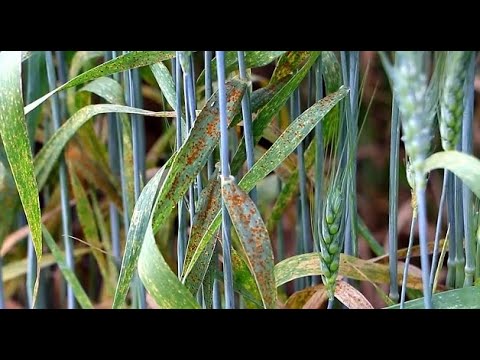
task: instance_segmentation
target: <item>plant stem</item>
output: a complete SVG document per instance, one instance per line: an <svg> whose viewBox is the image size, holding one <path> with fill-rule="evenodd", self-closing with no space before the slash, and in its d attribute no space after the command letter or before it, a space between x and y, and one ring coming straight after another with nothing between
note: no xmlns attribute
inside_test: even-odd
<svg viewBox="0 0 480 360"><path fill-rule="evenodd" d="M183 270L183 264L185 256L186 246L186 214L183 199L178 202L178 218L177 253L177 273L180 278ZM175 63L175 73L176 95L176 111L177 115L176 122L176 149L179 150L183 143L181 114L182 112L182 75L180 62L178 59L179 52L177 52L177 60Z"/></svg>
<svg viewBox="0 0 480 360"><path fill-rule="evenodd" d="M444 170L444 174L442 190L439 206L436 227L434 243L434 247L433 251L431 268L430 273L430 287L433 293L433 284L436 270L437 266L438 256L438 250L440 238L440 234L442 229L442 223L444 206L447 186L448 180L448 170Z"/></svg>
<svg viewBox="0 0 480 360"><path fill-rule="evenodd" d="M227 111L227 103L225 83L225 56L224 51L216 51L218 88L219 98L220 122L220 146L221 174L223 179L230 179L229 157L228 134ZM231 258L230 220L227 209L222 199L222 226L223 248L223 264L224 282L225 304L225 309L231 309L235 308L233 285L233 276Z"/></svg>
<svg viewBox="0 0 480 360"><path fill-rule="evenodd" d="M131 118L132 143L133 153L134 188L134 203L140 197L142 177L142 162L141 157L144 157L144 152L142 155L142 142L141 138L142 132L140 128L143 124L140 116L132 113ZM127 106L136 107L138 102L135 95L135 88L139 86L137 82L133 73L134 70L130 69L126 71L125 84L125 93ZM136 272L133 281L133 296L136 301L132 302L135 304L141 309L146 309L146 297L145 290L138 276L138 272ZM133 207L136 204L132 204ZM125 54L129 52L124 52Z"/></svg>
<svg viewBox="0 0 480 360"><path fill-rule="evenodd" d="M455 226L456 252L455 261L456 259L455 284L455 288L463 287L465 275L464 271L465 263L464 243L463 222L463 206L462 202L463 198L462 190L462 184L461 180L457 177L455 177L455 217L456 221Z"/></svg>
<svg viewBox="0 0 480 360"><path fill-rule="evenodd" d="M212 58L212 51L205 51L204 57L205 77L205 101L208 101L212 94L213 93L212 88L211 62ZM207 171L209 177L214 171L214 167L215 163L214 162L213 152L208 156Z"/></svg>
<svg viewBox="0 0 480 360"><path fill-rule="evenodd" d="M399 165L399 157L400 129L399 110L394 97L392 103L391 129L390 146L389 193L389 222L388 233L389 255L389 261L390 267L389 271L390 277L390 290L389 297L397 304L399 297L397 281L397 264L398 260L397 256L398 244L398 232L397 228L398 208Z"/></svg>
<svg viewBox="0 0 480 360"><path fill-rule="evenodd" d="M407 287L408 277L408 270L410 262L414 236L414 230L416 223L416 209L413 210L410 229L408 246L407 251L404 268L403 275L401 292L400 301L400 309L404 309L404 305ZM397 265L397 263L394 264Z"/></svg>
<svg viewBox="0 0 480 360"><path fill-rule="evenodd" d="M246 153L247 165L247 172L254 164L254 142L252 128L252 117L250 105L250 89L251 88L247 87L242 100L242 113L244 128L244 133ZM245 62L244 53L243 51L237 51L240 78L248 82L248 79ZM258 202L257 201L256 187L254 187L249 194L254 203Z"/></svg>
<svg viewBox="0 0 480 360"><path fill-rule="evenodd" d="M115 113L108 113L108 141L109 165L113 175L116 179L120 177L120 164L123 160L120 156L119 147L120 139L118 138L119 132L117 128L119 127L117 116ZM110 224L112 247L112 252L116 266L120 269L121 263L120 234L120 226L119 213L114 203L110 201L109 206ZM114 55L112 51L107 51L105 58L106 61L113 59Z"/></svg>
<svg viewBox="0 0 480 360"><path fill-rule="evenodd" d="M69 204L68 183L65 162L63 154L62 154L59 160L59 178L62 215L62 227L66 261L68 267L74 272L74 268L73 245L70 237L71 231L71 217ZM53 55L51 51L47 51L46 53L47 75L50 92L56 88L56 77L53 59ZM53 125L53 130L56 131L60 128L61 124L59 99L56 93L51 98L51 106ZM76 308L76 303L73 291L70 285L67 284L67 308L72 309Z"/></svg>
<svg viewBox="0 0 480 360"><path fill-rule="evenodd" d="M464 287L473 285L475 270L475 243L472 232L472 221L473 217L472 206L472 193L468 187L464 184L463 187L463 215L465 239L465 254L466 260L464 272L465 271ZM471 58L467 72L465 87L465 96L464 100L465 104L463 116L462 135L462 152L469 154L472 154L473 150L473 129L474 95L475 57L475 52L472 52Z"/></svg>
<svg viewBox="0 0 480 360"><path fill-rule="evenodd" d="M447 265L448 270L447 275L446 283L447 287L452 289L455 287L456 269L456 262L455 258L456 254L456 235L455 228L456 230L455 211L455 179L454 174L446 170L447 176L447 197L448 217L449 227L451 231L450 237L448 245L449 247Z"/></svg>
<svg viewBox="0 0 480 360"><path fill-rule="evenodd" d="M424 297L424 303L425 309L432 309L431 296L430 280L429 271L428 244L428 229L426 207L426 203L425 188L420 187L416 189L417 202L418 206L418 215L419 235L421 262L422 277Z"/></svg>

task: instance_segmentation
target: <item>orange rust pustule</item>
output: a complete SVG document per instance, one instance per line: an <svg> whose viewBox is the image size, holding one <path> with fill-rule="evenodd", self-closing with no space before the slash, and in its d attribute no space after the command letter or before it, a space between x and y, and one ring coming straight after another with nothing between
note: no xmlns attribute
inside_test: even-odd
<svg viewBox="0 0 480 360"><path fill-rule="evenodd" d="M215 116L207 125L206 130L207 135L212 138L217 138L219 135L219 116Z"/></svg>
<svg viewBox="0 0 480 360"><path fill-rule="evenodd" d="M205 141L203 138L199 138L196 144L191 150L191 151L188 155L187 153L186 162L189 166L193 164L195 160L199 158L199 155L205 147Z"/></svg>

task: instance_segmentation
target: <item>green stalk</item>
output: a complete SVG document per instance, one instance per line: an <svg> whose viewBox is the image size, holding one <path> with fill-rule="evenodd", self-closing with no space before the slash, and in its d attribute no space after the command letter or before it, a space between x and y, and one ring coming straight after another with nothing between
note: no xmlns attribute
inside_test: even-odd
<svg viewBox="0 0 480 360"><path fill-rule="evenodd" d="M207 101L211 96L213 92L212 85L211 65L212 55L212 51L205 51L204 59L205 75L205 101ZM215 165L214 161L213 152L208 156L207 171L209 178L214 171L214 165Z"/></svg>
<svg viewBox="0 0 480 360"><path fill-rule="evenodd" d="M177 273L180 278L183 270L183 266L187 241L186 230L186 211L183 199L177 204L178 212L178 221L177 244ZM176 97L176 111L177 115L176 122L176 146L177 152L182 145L183 141L182 130L183 132L182 125L181 116L177 116L182 113L182 79L181 66L179 61L175 61L175 73ZM177 59L178 57L178 51L177 53Z"/></svg>
<svg viewBox="0 0 480 360"><path fill-rule="evenodd" d="M434 244L430 274L430 285L429 285L433 293L433 289L435 274L438 264L438 255L439 255L438 251L440 238L440 234L442 229L442 224L443 212L446 194L448 179L448 171L444 169L444 173L442 189L439 206L437 218L435 235Z"/></svg>
<svg viewBox="0 0 480 360"><path fill-rule="evenodd" d="M133 156L134 184L134 201L136 201L140 195L142 178L141 157L145 157L141 153L142 147L141 132L140 128L143 124L140 116L136 114L131 114L132 119L131 123ZM138 101L135 95L135 88L140 85L136 83L133 73L134 70L129 69L125 72L124 83L126 102L126 106L136 107ZM133 282L134 282L133 289L133 299L134 297L133 305L141 309L146 309L146 297L145 290L136 272ZM124 52L126 55L128 52ZM136 204L132 204L133 207Z"/></svg>
<svg viewBox="0 0 480 360"><path fill-rule="evenodd" d="M68 183L65 163L63 155L59 158L59 178L61 199L62 219L62 227L66 261L68 268L74 271L73 245L70 237L71 233L71 217L69 204ZM57 87L55 70L53 60L53 55L51 51L47 51L46 56L47 74L50 92ZM53 125L53 130L56 131L60 128L61 124L59 99L57 94L54 94L51 98L51 106ZM70 285L67 285L67 307L73 310L76 306L75 296Z"/></svg>
<svg viewBox="0 0 480 360"><path fill-rule="evenodd" d="M462 202L463 198L462 189L463 191L462 181L457 177L455 177L455 220L456 218L455 227L456 253L455 254L456 267L455 274L455 288L463 287L465 276L464 270L465 264L464 240L463 217L463 206ZM461 146L461 142L459 145Z"/></svg>
<svg viewBox="0 0 480 360"><path fill-rule="evenodd" d="M456 235L455 231L451 231L450 238L448 244L449 247L447 263L447 276L446 283L447 287L452 289L455 287L456 269L456 262L455 258L456 254ZM447 176L447 184L446 184L448 215L448 220L450 229L456 229L455 208L455 179L454 174L446 170Z"/></svg>
<svg viewBox="0 0 480 360"><path fill-rule="evenodd" d="M404 268L402 283L400 302L400 309L404 309L405 298L407 289L408 271L411 257L411 253L413 245L414 233L414 229L416 224L417 212L415 208L413 208L410 231L409 235L409 239L407 251Z"/></svg>
<svg viewBox="0 0 480 360"><path fill-rule="evenodd" d="M119 132L117 128L119 127L118 120L115 113L108 113L108 141L109 163L111 171L115 178L120 178L120 164L122 161L119 151L119 142L118 136ZM110 202L109 206L110 224L112 247L112 253L116 265L119 269L121 264L120 233L119 213L114 203ZM108 61L112 59L114 55L112 51L106 51L105 56L105 60Z"/></svg>
<svg viewBox="0 0 480 360"><path fill-rule="evenodd" d="M252 117L250 103L250 87L247 87L242 100L242 114L244 126L244 133L246 153L247 165L247 172L253 166L254 162L254 141L252 127ZM238 51L237 53L240 77L242 79L248 82L248 79L245 62L244 53L243 51ZM255 186L249 194L252 200L256 203L257 201L256 187Z"/></svg>
<svg viewBox="0 0 480 360"><path fill-rule="evenodd" d="M219 98L220 122L220 143L221 173L222 179L230 179L229 153L228 138L227 105L225 82L225 56L224 51L216 51L218 88ZM225 305L225 309L235 309L235 304L233 286L233 275L231 257L231 246L230 231L231 225L229 215L226 207L222 198L222 211L223 265L224 283Z"/></svg>
<svg viewBox="0 0 480 360"><path fill-rule="evenodd" d="M390 146L390 159L389 192L389 217L388 234L390 274L390 291L389 296L396 304L399 298L397 280L397 264L398 260L397 256L398 242L398 231L397 227L398 209L398 197L399 175L399 158L400 130L399 111L394 97L392 103L391 129Z"/></svg>
<svg viewBox="0 0 480 360"><path fill-rule="evenodd" d="M474 105L474 93L475 59L476 57L474 52L472 52L469 63L467 73L465 87L465 104L463 116L462 135L462 152L469 154L473 154L473 127ZM465 277L463 287L472 286L474 281L475 267L475 241L472 235L472 221L473 217L472 206L472 193L466 185L463 185L463 206L465 242L465 255L466 259L465 266Z"/></svg>

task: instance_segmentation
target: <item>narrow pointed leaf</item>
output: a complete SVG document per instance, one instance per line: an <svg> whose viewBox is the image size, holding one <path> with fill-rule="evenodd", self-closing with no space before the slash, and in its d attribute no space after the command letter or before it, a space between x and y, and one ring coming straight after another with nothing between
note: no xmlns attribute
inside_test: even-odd
<svg viewBox="0 0 480 360"><path fill-rule="evenodd" d="M480 309L480 286L471 286L447 291L434 294L432 297L432 304L434 309ZM405 302L405 309L424 309L424 299L422 298ZM401 305L397 304L389 307L386 309L399 309Z"/></svg>
<svg viewBox="0 0 480 360"><path fill-rule="evenodd" d="M67 282L71 287L76 298L78 302L83 309L93 309L93 306L75 274L67 265L63 252L59 248L45 226L42 226L43 235L46 243L55 259L64 277Z"/></svg>
<svg viewBox="0 0 480 360"><path fill-rule="evenodd" d="M27 273L28 265L28 258L23 259L14 261L9 263L3 267L2 273L4 282L9 281L24 275ZM46 268L57 263L55 256L51 253L47 253L43 255L39 265L41 269ZM82 247L74 250L74 257L79 258L91 252L91 249L87 247ZM59 252L64 256L64 251Z"/></svg>
<svg viewBox="0 0 480 360"><path fill-rule="evenodd" d="M176 109L176 100L175 85L171 74L167 67L161 62L151 65L150 68L160 88L163 95L172 109Z"/></svg>
<svg viewBox="0 0 480 360"><path fill-rule="evenodd" d="M265 308L274 308L276 305L276 293L275 280L273 276L274 261L272 249L269 236L264 223L257 208L254 203L246 193L239 188L233 179L222 180L222 196L226 207L232 220L232 223L240 239L241 244L247 256L248 263L250 270L254 277L262 299L263 304Z"/></svg>
<svg viewBox="0 0 480 360"><path fill-rule="evenodd" d="M267 65L280 56L286 52L284 51L245 51L245 62L246 68L254 68L263 66ZM238 60L236 51L227 51L225 55L225 67L227 73L238 69ZM212 59L211 64L211 69L212 81L215 81L217 73L216 68L217 64L216 59ZM205 73L206 72L202 71L199 76L197 82L198 85L203 85L205 78Z"/></svg>
<svg viewBox="0 0 480 360"><path fill-rule="evenodd" d="M200 195L188 243L184 264L188 264L190 262L194 249L196 249L203 235L207 230L209 225L213 220L220 206L220 199L219 195L221 190L220 181L218 175L218 169L213 173L210 181ZM215 242L210 242L201 255L189 277L185 278L182 275L182 280L187 288L195 295L206 274L207 269L212 257L215 246Z"/></svg>
<svg viewBox="0 0 480 360"><path fill-rule="evenodd" d="M262 179L279 166L284 161L286 157L296 149L298 145L323 117L342 99L347 95L348 89L341 87L338 92L326 97L319 101L303 113L289 126L269 149L254 165L238 184L243 191L248 192ZM213 222L209 224L208 229L203 236L193 254L190 262L185 268L185 278L189 274L202 252L212 239L213 236L220 226L221 220L219 209Z"/></svg>
<svg viewBox="0 0 480 360"><path fill-rule="evenodd" d="M155 209L154 221L153 222L154 234L158 231L161 225L171 213L177 203L183 196L201 169L206 165L209 155L217 144L220 136L219 125L218 92L216 92L208 101L198 116L190 133L184 144L178 151L171 161L171 168L167 177L160 191L160 197ZM227 115L229 122L236 113L240 112L241 106L241 102L246 86L245 82L234 79L227 83Z"/></svg>
<svg viewBox="0 0 480 360"><path fill-rule="evenodd" d="M23 108L21 69L21 51L2 51L0 55L0 136L3 142L4 148L17 189L30 229L38 263L41 259L42 249L41 217L38 186L35 176L32 156ZM38 288L38 275L34 289L34 301ZM37 264L37 276L40 271Z"/></svg>
<svg viewBox="0 0 480 360"><path fill-rule="evenodd" d="M424 163L424 172L427 173L435 169L443 168L450 171L460 178L477 197L480 198L480 160L471 155L466 154L458 151L443 151L434 154L427 158Z"/></svg>
<svg viewBox="0 0 480 360"><path fill-rule="evenodd" d="M309 253L291 257L275 265L275 277L277 287L282 285L292 280L306 276L321 275L319 253ZM388 265L374 263L341 253L340 258L339 275L341 275L356 280L367 280L376 283L380 283L384 284L389 283L389 269ZM408 277L408 287L414 289L423 289L421 274L417 271L415 272L411 271ZM399 264L398 284L401 284L403 276L402 268Z"/></svg>
<svg viewBox="0 0 480 360"><path fill-rule="evenodd" d="M124 113L138 114L147 116L160 117L160 113L119 105L100 104L87 106L81 109L65 122L59 130L53 135L36 156L34 160L35 168L35 173L37 177L38 187L41 190L45 184L52 169L67 143L84 124L93 117L100 114L115 112Z"/></svg>
<svg viewBox="0 0 480 360"><path fill-rule="evenodd" d="M127 237L124 255L122 261L121 269L113 302L113 308L119 308L125 301L127 294L138 260L144 239L148 237L147 233L150 227L150 221L159 185L164 178L166 170L162 167L143 189L135 205L128 232Z"/></svg>
<svg viewBox="0 0 480 360"><path fill-rule="evenodd" d="M115 73L139 67L146 66L172 58L176 55L174 51L133 51L106 62L77 76L66 83L38 99L25 107L25 114L27 114L38 106L54 94L62 90L77 86L100 77L111 75Z"/></svg>

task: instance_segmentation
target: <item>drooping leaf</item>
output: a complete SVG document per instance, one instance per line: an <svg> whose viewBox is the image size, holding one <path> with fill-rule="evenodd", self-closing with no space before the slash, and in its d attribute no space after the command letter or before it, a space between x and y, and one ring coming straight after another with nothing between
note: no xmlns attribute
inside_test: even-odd
<svg viewBox="0 0 480 360"><path fill-rule="evenodd" d="M424 161L424 172L427 173L435 169L443 168L450 171L460 178L477 197L480 198L480 160L471 155L457 151L444 151L433 154Z"/></svg>
<svg viewBox="0 0 480 360"><path fill-rule="evenodd" d="M315 126L339 101L344 98L349 91L342 87L338 92L331 95L319 101L299 116L283 133L278 139L269 149L254 165L242 179L239 183L240 188L246 192L250 192L255 185L283 162L287 156L295 150L298 145ZM218 229L221 222L220 209L218 209L214 221L208 227L193 254L190 263L184 267L184 273L186 277L192 269L199 257Z"/></svg>
<svg viewBox="0 0 480 360"><path fill-rule="evenodd" d="M232 179L222 180L222 196L226 207L232 220L232 223L238 235L243 248L247 257L247 263L254 277L262 299L263 304L265 308L274 308L277 300L275 282L273 275L274 261L272 249L269 236L264 223L255 204L245 192L239 188L237 184Z"/></svg>
<svg viewBox="0 0 480 360"><path fill-rule="evenodd" d="M187 247L186 255L184 261L184 265L190 262L193 251L197 246L202 236L207 230L208 226L213 220L220 205L220 199L219 195L221 190L217 167L215 171L212 175L211 179L199 197L195 215ZM194 296L196 294L204 278L215 248L215 242L210 242L202 253L196 265L187 278L182 277L182 280Z"/></svg>
<svg viewBox="0 0 480 360"><path fill-rule="evenodd" d="M432 304L434 309L480 309L480 286L471 286L437 293L432 296ZM405 302L405 309L424 309L424 299L422 298ZM386 309L399 309L401 305L397 304L389 307Z"/></svg>
<svg viewBox="0 0 480 360"><path fill-rule="evenodd" d="M282 285L292 280L306 276L321 275L319 253L309 253L291 257L282 261L275 266L275 277L277 287ZM340 260L339 275L341 275L356 280L365 280L377 283L389 283L389 269L388 265L379 264L364 260L351 256L340 254ZM422 289L422 280L420 272L409 271L407 286L414 289ZM402 267L403 266L399 265L398 283L401 284L403 276Z"/></svg>
<svg viewBox="0 0 480 360"><path fill-rule="evenodd" d="M76 298L78 302L83 309L93 309L93 306L75 274L68 266L65 259L63 252L59 248L45 226L42 225L42 230L45 241L47 245L55 259L64 277L67 282L71 287Z"/></svg>
<svg viewBox="0 0 480 360"><path fill-rule="evenodd" d="M54 94L62 90L77 86L100 77L111 75L115 73L143 66L147 66L159 62L175 57L175 51L132 51L102 64L79 75L30 104L25 107L25 114L27 114Z"/></svg>
<svg viewBox="0 0 480 360"><path fill-rule="evenodd" d="M125 301L130 284L133 277L144 239L151 235L148 234L150 226L152 211L154 206L159 185L164 178L168 170L162 167L156 174L147 184L142 191L135 205L128 232L126 241L125 250L122 261L121 269L113 302L113 308L119 308ZM153 245L156 246L154 240L153 238Z"/></svg>
<svg viewBox="0 0 480 360"><path fill-rule="evenodd" d="M284 105L306 75L322 52L311 52L308 60L295 75L288 77L284 80L284 83L276 85L278 89L273 97L268 102L258 113L253 123L252 128L254 140L256 144L260 139L264 130L265 130L273 118ZM241 143L237 149L235 154L231 162L231 170L232 174L236 174L239 170L246 159L245 144L245 139L243 138Z"/></svg>
<svg viewBox="0 0 480 360"><path fill-rule="evenodd" d="M2 273L4 282L12 280L24 275L27 273L28 265L28 258L23 259L14 261L7 264L3 266ZM46 268L57 263L55 256L51 253L47 253L43 255L39 265L41 269ZM83 247L74 249L74 257L79 258L91 252L91 249L87 247ZM63 257L65 252L60 251Z"/></svg>
<svg viewBox="0 0 480 360"><path fill-rule="evenodd" d="M245 62L246 68L254 68L263 66L267 65L280 56L286 52L284 51L245 51ZM227 51L225 55L225 68L227 73L238 69L238 60L236 51ZM211 64L211 69L212 81L215 81L217 77L216 65L216 59L212 59ZM197 82L199 86L204 84L205 78L205 73L206 72L202 71L199 76Z"/></svg>
<svg viewBox="0 0 480 360"><path fill-rule="evenodd" d="M195 121L187 139L171 160L169 173L160 191L159 200L156 206L153 223L154 233L158 231L161 225L170 214L172 210L185 193L201 169L206 165L209 155L217 144L220 136L219 125L218 92L215 92L207 102ZM245 82L235 79L226 84L227 102L227 117L230 121L236 113L240 112L241 102L246 86Z"/></svg>
<svg viewBox="0 0 480 360"><path fill-rule="evenodd" d="M75 134L77 130L89 120L96 115L113 112L138 114L147 116L160 117L158 113L150 111L119 105L100 104L87 106L81 109L63 124L57 132L53 135L36 156L34 160L35 168L35 174L37 178L38 186L38 190L42 189L53 167L62 151L67 143Z"/></svg>
<svg viewBox="0 0 480 360"><path fill-rule="evenodd" d="M160 61L159 63L151 65L150 68L161 90L163 95L172 109L176 109L176 98L175 85L171 74L167 67Z"/></svg>
<svg viewBox="0 0 480 360"><path fill-rule="evenodd" d="M21 51L1 51L0 56L0 136L3 142L4 148L17 189L30 229L38 263L41 259L42 249L41 215L39 197L39 190L35 176L31 148L29 141L23 107L21 68ZM37 277L34 288L33 304L38 290L38 280L39 268L37 264Z"/></svg>

